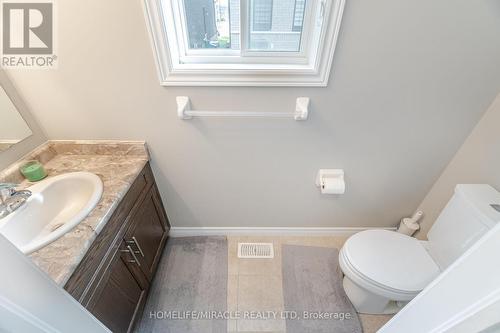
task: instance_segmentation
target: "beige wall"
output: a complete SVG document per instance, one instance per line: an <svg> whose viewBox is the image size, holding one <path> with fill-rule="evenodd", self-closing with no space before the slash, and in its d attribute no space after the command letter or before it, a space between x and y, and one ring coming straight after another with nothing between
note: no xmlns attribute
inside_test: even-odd
<svg viewBox="0 0 500 333"><path fill-rule="evenodd" d="M465 183L483 183L490 184L498 190L500 190L500 94L496 99L439 178L418 208L425 212L425 218L422 223L422 228L417 237L424 238L433 223L452 195L456 184Z"/></svg>
<svg viewBox="0 0 500 333"><path fill-rule="evenodd" d="M392 226L415 209L500 89L500 5L498 1L436 0L354 0L347 4L328 88L160 87L140 0L66 0L57 2L58 22L58 69L45 71L9 71L32 110L51 139L146 139L151 149L154 171L174 226L287 226L291 227ZM287 112L293 110L296 96L309 96L312 102L310 119L305 122L262 119L210 119L182 121L177 118L175 100L176 95L190 95L194 108L229 110L255 110ZM319 168L345 168L348 192L339 198L320 195L313 182Z"/></svg>
<svg viewBox="0 0 500 333"><path fill-rule="evenodd" d="M0 70L0 83L11 100L32 131L32 135L5 151L0 152L0 170L4 168L18 159L39 145L46 141L46 137L42 130L34 118L19 94L16 88L3 70ZM0 121L4 121L4 118L0 118Z"/></svg>

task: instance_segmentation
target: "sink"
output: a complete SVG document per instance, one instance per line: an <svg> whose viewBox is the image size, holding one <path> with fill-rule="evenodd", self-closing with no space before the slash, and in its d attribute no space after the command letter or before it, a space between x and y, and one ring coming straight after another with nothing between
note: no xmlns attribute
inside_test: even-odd
<svg viewBox="0 0 500 333"><path fill-rule="evenodd" d="M24 253L29 254L42 248L58 239L78 225L90 213L100 200L103 190L102 180L97 175L87 172L72 172L48 178L27 188L33 194L24 205L6 217L0 220L0 232Z"/></svg>

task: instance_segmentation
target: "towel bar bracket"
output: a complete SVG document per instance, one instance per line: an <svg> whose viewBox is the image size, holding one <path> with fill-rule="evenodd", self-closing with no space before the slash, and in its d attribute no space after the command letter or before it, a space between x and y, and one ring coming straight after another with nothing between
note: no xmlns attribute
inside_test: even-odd
<svg viewBox="0 0 500 333"><path fill-rule="evenodd" d="M191 110L190 101L189 97L185 96L178 96L176 97L177 105L177 109L178 117L183 120L192 119L192 116L188 115L186 112Z"/></svg>

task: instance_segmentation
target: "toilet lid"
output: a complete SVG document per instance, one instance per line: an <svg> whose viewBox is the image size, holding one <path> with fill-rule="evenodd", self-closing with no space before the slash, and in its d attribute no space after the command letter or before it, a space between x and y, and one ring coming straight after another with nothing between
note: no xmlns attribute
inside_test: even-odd
<svg viewBox="0 0 500 333"><path fill-rule="evenodd" d="M439 274L439 269L437 265L430 256L423 246L421 242L416 239L396 232L385 230L368 230L355 234L346 241L343 250L345 257L353 268L361 275L366 277L374 282L393 289L410 292L419 292Z"/></svg>

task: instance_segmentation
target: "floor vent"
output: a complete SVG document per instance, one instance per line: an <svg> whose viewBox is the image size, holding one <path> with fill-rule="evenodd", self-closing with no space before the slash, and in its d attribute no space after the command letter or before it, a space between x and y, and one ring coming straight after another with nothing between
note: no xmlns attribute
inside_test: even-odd
<svg viewBox="0 0 500 333"><path fill-rule="evenodd" d="M272 243L238 243L238 258L274 258L274 252Z"/></svg>

